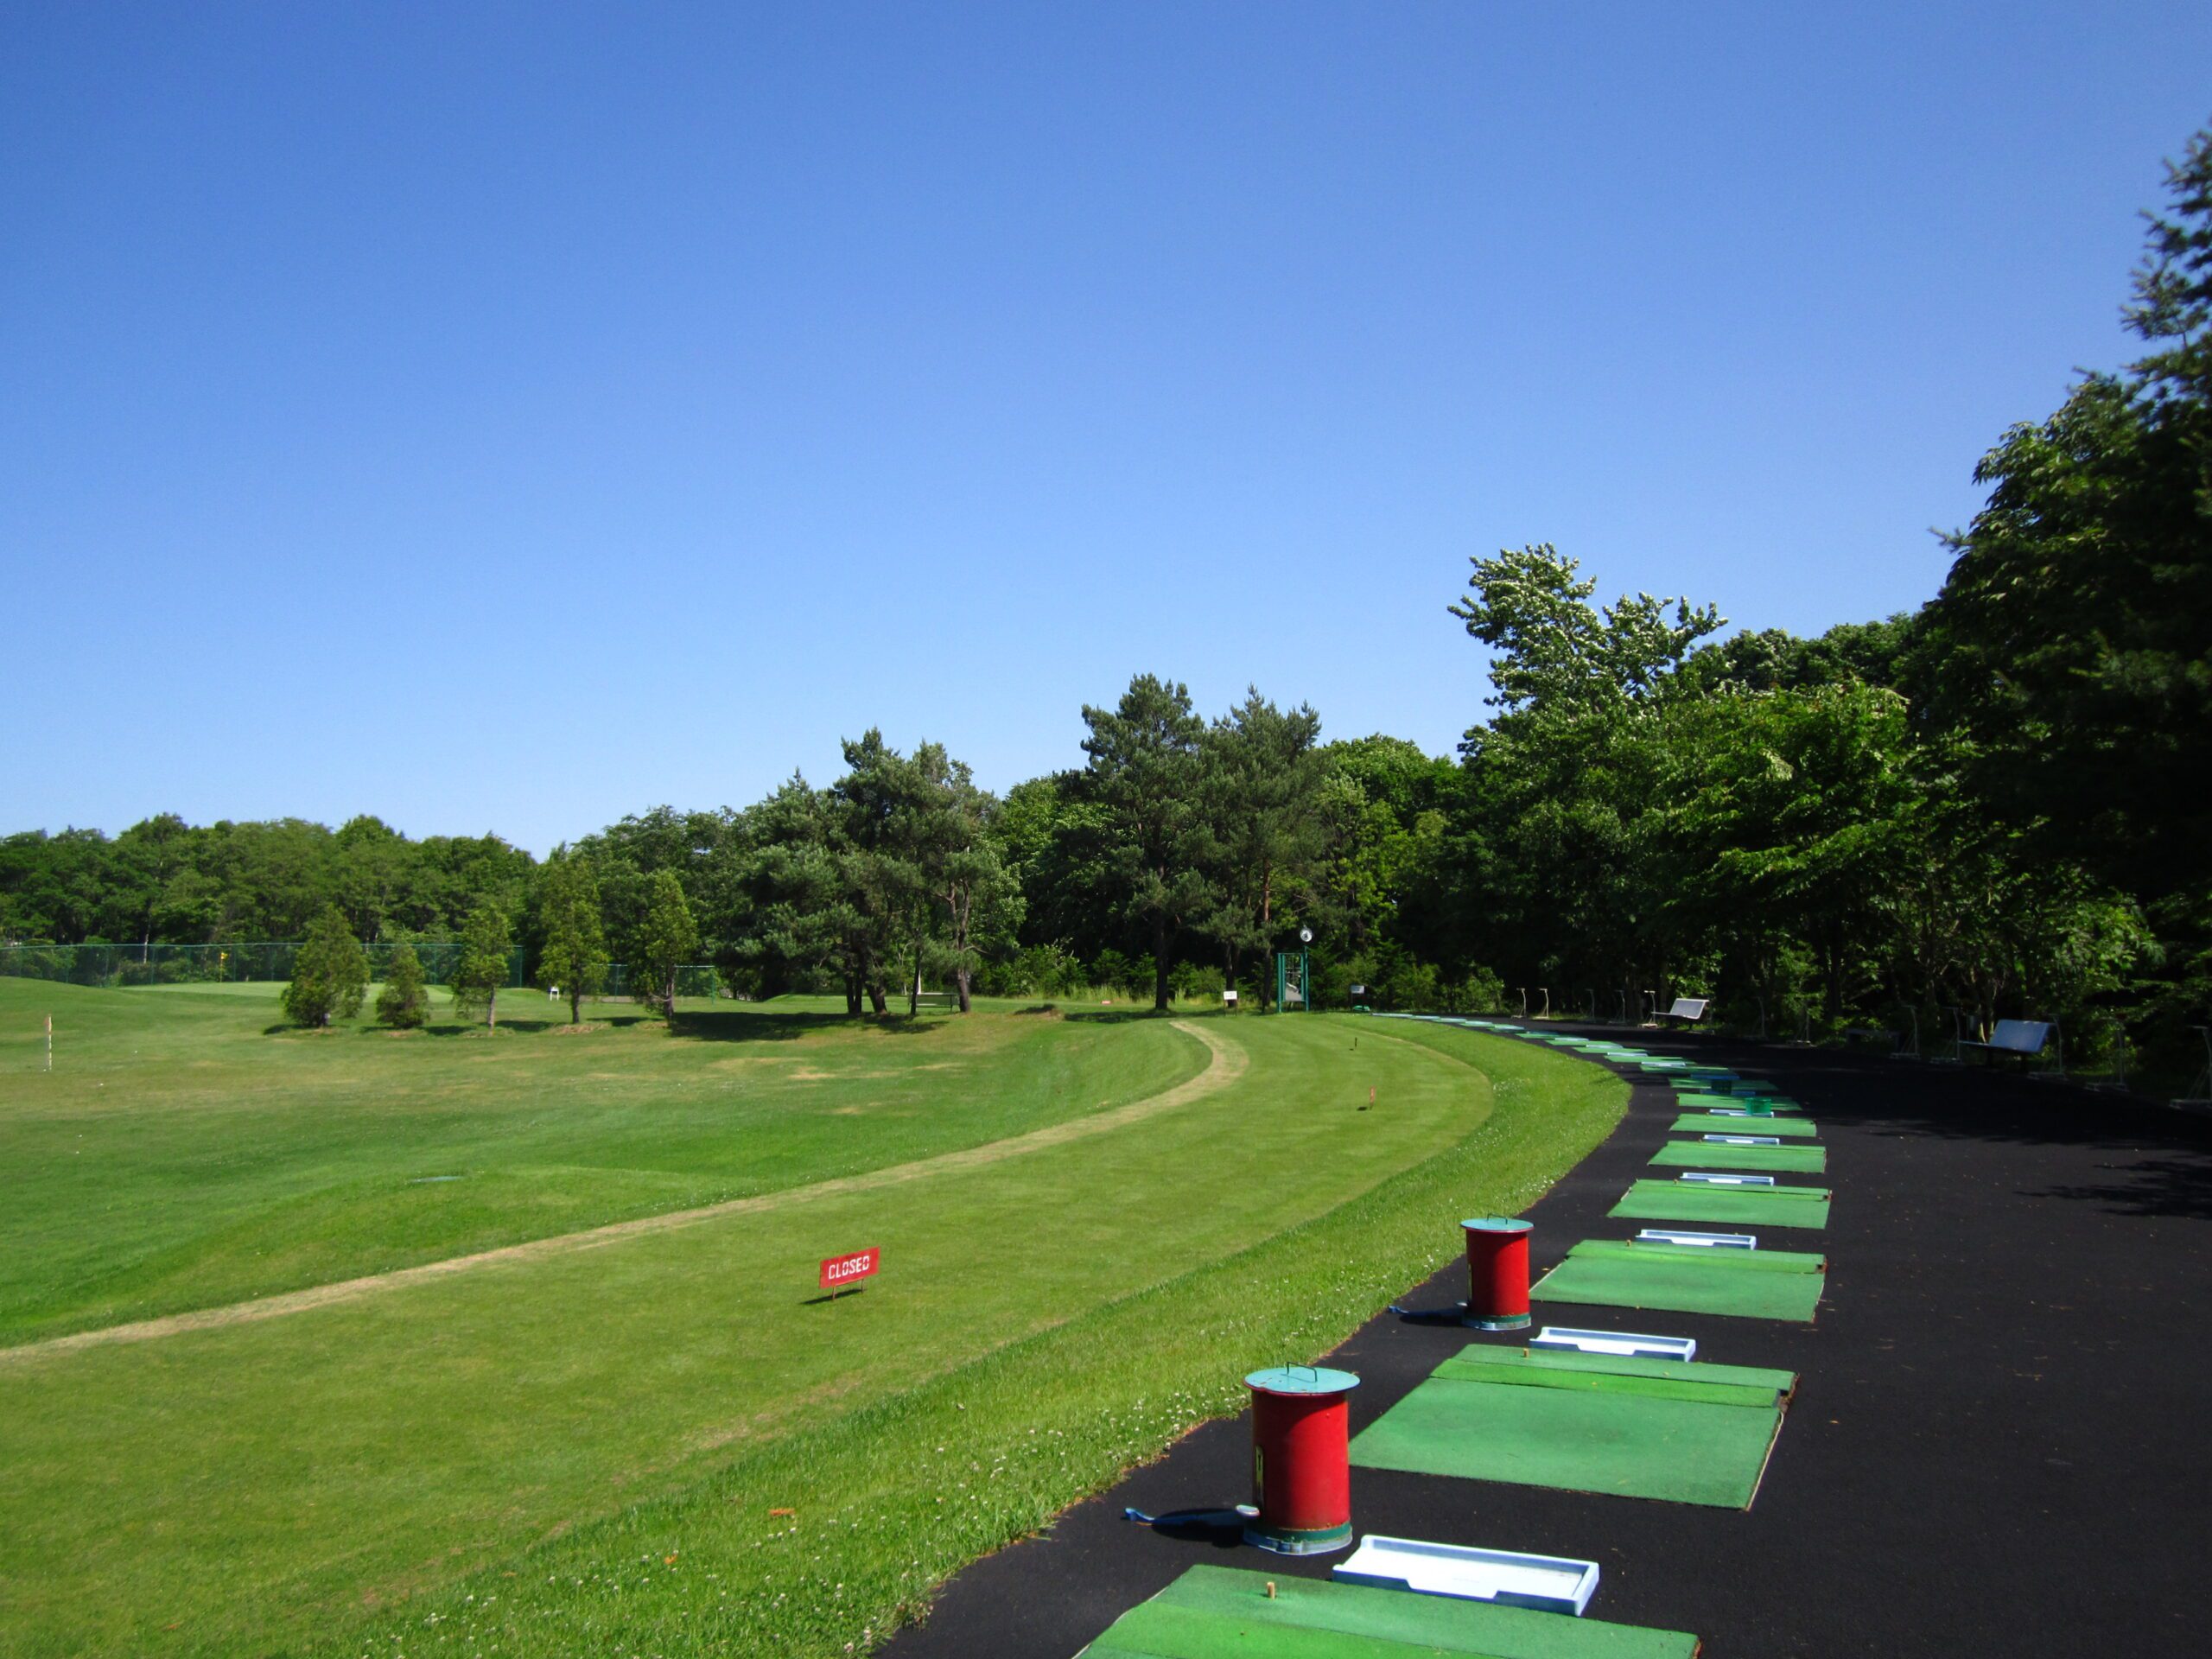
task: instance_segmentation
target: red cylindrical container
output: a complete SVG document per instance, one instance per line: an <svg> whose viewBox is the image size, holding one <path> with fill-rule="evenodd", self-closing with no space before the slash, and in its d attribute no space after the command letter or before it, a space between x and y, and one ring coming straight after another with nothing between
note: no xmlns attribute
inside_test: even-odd
<svg viewBox="0 0 2212 1659"><path fill-rule="evenodd" d="M1529 1310L1529 1237L1533 1224L1517 1219L1483 1218L1463 1220L1471 1290L1462 1323L1475 1328L1497 1331L1526 1329L1531 1323Z"/></svg>
<svg viewBox="0 0 2212 1659"><path fill-rule="evenodd" d="M1275 1553L1297 1555L1326 1553L1344 1548L1351 1541L1348 1450L1348 1393L1359 1383L1356 1375L1337 1370L1281 1366L1253 1373L1244 1378L1252 1393L1254 1503L1260 1513L1244 1526L1245 1541Z"/></svg>

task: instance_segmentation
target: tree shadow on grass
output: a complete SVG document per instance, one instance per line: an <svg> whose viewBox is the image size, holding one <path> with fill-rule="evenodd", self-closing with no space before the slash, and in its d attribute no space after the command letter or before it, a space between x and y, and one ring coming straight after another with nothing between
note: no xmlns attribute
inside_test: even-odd
<svg viewBox="0 0 2212 1659"><path fill-rule="evenodd" d="M939 1029L948 1023L947 1020L909 1015L901 1011L873 1015L855 1016L840 1013L743 1013L718 1011L678 1012L672 1028L677 1035L712 1042L793 1041L812 1033L838 1029L860 1030L891 1036L916 1035Z"/></svg>
<svg viewBox="0 0 2212 1659"><path fill-rule="evenodd" d="M1071 1021L1103 1024L1116 1024L1142 1020L1185 1017L1211 1017L1173 1009L1158 1010L1147 1007L1130 1008L1062 1009L1063 1017Z"/></svg>
<svg viewBox="0 0 2212 1659"><path fill-rule="evenodd" d="M380 1024L347 1025L314 1029L281 1021L264 1027L264 1035L309 1037L353 1035L382 1038L405 1033L429 1039L451 1039L498 1035L508 1033L533 1035L570 1029L566 1018L501 1018L496 1028L488 1029L482 1021L432 1021L413 1027L390 1027ZM596 1016L586 1023L619 1030L657 1021L657 1016L639 1014Z"/></svg>

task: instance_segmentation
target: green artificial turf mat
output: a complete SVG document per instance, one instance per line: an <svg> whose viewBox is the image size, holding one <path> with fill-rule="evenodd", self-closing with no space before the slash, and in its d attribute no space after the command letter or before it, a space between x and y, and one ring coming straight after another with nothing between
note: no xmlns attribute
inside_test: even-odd
<svg viewBox="0 0 2212 1659"><path fill-rule="evenodd" d="M1811 1322L1826 1286L1823 1272L1770 1259L1795 1254L1698 1247L1637 1246L1600 1252L1580 1246L1531 1290L1534 1300L1675 1311L1726 1316ZM1819 1256L1801 1256L1796 1262L1819 1263Z"/></svg>
<svg viewBox="0 0 2212 1659"><path fill-rule="evenodd" d="M1819 1134L1818 1125L1800 1116L1778 1113L1762 1118L1732 1117L1702 1110L1680 1115L1670 1127L1673 1133L1758 1135L1811 1138Z"/></svg>
<svg viewBox="0 0 2212 1659"><path fill-rule="evenodd" d="M1702 1169L1816 1173L1825 1171L1825 1148L1818 1146L1742 1146L1694 1141L1669 1141L1649 1160L1653 1165Z"/></svg>
<svg viewBox="0 0 2212 1659"><path fill-rule="evenodd" d="M1390 1589L1282 1575L1271 1581L1266 1573L1203 1565L1192 1567L1160 1594L1132 1609L1079 1655L1077 1659L1413 1659L1414 1656L1469 1656L1475 1659L1691 1659L1699 1643L1692 1635Z"/></svg>
<svg viewBox="0 0 2212 1659"><path fill-rule="evenodd" d="M1746 1406L1780 1404L1795 1388L1795 1375L1788 1371L1685 1362L1650 1357L1614 1356L1477 1344L1438 1365L1432 1376L1464 1381Z"/></svg>
<svg viewBox="0 0 2212 1659"><path fill-rule="evenodd" d="M1820 1229L1827 1225L1830 1196L1826 1189L1802 1187L1755 1188L1713 1186L1660 1179L1637 1180L1609 1213L1613 1218L1719 1223Z"/></svg>
<svg viewBox="0 0 2212 1659"><path fill-rule="evenodd" d="M1689 1399L1628 1389L1667 1385L1604 1356L1522 1355L1522 1360L1575 1358L1615 1365L1611 1386L1534 1387L1492 1379L1515 1350L1478 1349L1478 1354L1448 1361L1351 1442L1351 1460L1360 1466L1740 1509L1749 1506L1782 1418L1776 1388L1707 1381L1708 1367L1674 1361L1643 1362L1670 1371L1677 1390L1702 1386L1709 1397ZM1543 1366L1557 1378L1569 1377L1568 1367Z"/></svg>
<svg viewBox="0 0 2212 1659"><path fill-rule="evenodd" d="M1695 1261L1718 1260L1734 1271L1785 1274L1825 1273L1827 1259L1819 1253L1668 1243L1659 1240L1584 1240L1570 1248L1569 1256L1656 1257Z"/></svg>

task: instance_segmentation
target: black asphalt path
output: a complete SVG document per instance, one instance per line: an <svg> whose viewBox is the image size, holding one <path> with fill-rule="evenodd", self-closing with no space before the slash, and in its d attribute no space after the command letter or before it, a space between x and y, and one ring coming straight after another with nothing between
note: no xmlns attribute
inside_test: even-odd
<svg viewBox="0 0 2212 1659"><path fill-rule="evenodd" d="M1830 1284L1814 1325L1553 1305L1549 1322L1695 1336L1701 1359L1794 1369L1802 1381L1757 1500L1748 1513L1355 1468L1354 1526L1372 1532L1594 1560L1603 1572L1592 1616L1698 1632L1709 1656L2207 1655L2212 1637L2196 1598L2212 1561L2212 1122L2109 1095L2001 1073L1643 1033L1630 1040L1771 1077L1820 1123L1835 1203L1825 1233L1768 1229L1763 1244L1824 1251ZM1209 1424L1039 1536L976 1564L947 1586L931 1617L880 1649L893 1659L1067 1659L1124 1611L1201 1560L1289 1575L1325 1576L1332 1558L1294 1560L1129 1524L1124 1507L1158 1513L1248 1500L1250 1428L1243 1418ZM1663 1139L1675 1110L1670 1089L1639 1083L1619 1129L1529 1211L1537 1274L1582 1237L1627 1237L1639 1224L1605 1215ZM1351 1402L1355 1434L1467 1341L1508 1341L1381 1315L1330 1357L1363 1379ZM1405 1306L1446 1305L1465 1293L1457 1268L1402 1297Z"/></svg>

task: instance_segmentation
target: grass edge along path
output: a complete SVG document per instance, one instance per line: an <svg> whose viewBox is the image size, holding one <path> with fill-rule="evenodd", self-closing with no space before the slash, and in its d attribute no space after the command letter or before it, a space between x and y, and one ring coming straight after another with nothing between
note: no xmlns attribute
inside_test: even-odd
<svg viewBox="0 0 2212 1659"><path fill-rule="evenodd" d="M1249 1066L1246 1050L1193 1021L1177 1020L1170 1024L1204 1044L1210 1057L1201 1071L1167 1090L1121 1107L1062 1121L1023 1134L894 1166L697 1207L651 1215L238 1303L79 1332L0 1350L0 1365L114 1343L135 1342L282 1317L482 1268L545 1258L738 1215L768 1211L831 1197L870 1192L947 1171L976 1167L1112 1130L1193 1102L1236 1082Z"/></svg>
<svg viewBox="0 0 2212 1659"><path fill-rule="evenodd" d="M1030 1337L897 1395L741 1457L687 1489L582 1527L405 1604L309 1651L365 1658L496 1651L510 1659L591 1652L805 1658L864 1652L925 1612L936 1589L969 1562L1047 1527L1059 1512L1105 1489L1205 1421L1243 1408L1243 1374L1261 1365L1325 1354L1386 1302L1457 1254L1456 1219L1469 1213L1523 1210L1611 1132L1627 1109L1628 1084L1605 1070L1509 1040L1441 1027L1393 1029L1375 1038L1418 1043L1469 1064L1471 1084L1489 1084L1494 1110L1471 1135L1328 1212L1228 1257Z"/></svg>

